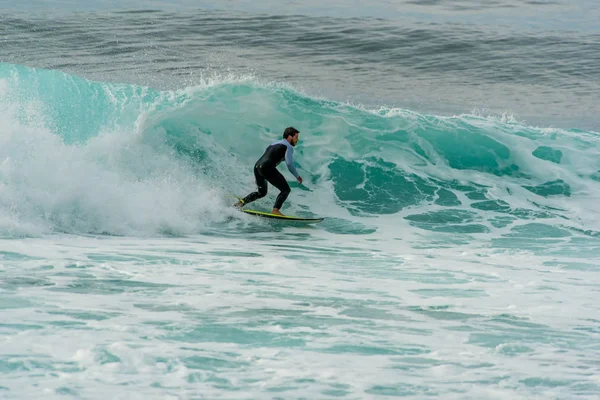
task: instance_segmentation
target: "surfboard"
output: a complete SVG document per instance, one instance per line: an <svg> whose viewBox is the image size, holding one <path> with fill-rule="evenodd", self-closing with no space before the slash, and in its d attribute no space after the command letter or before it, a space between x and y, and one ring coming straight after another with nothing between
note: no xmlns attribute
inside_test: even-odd
<svg viewBox="0 0 600 400"><path fill-rule="evenodd" d="M259 217L270 218L276 220L300 223L307 224L312 224L321 222L325 219L323 217L311 218L307 218L296 216L283 215L279 215L261 211L240 208L239 210L245 213ZM240 201L242 200L239 196L232 195Z"/></svg>
<svg viewBox="0 0 600 400"><path fill-rule="evenodd" d="M280 215L254 210L241 209L241 211L251 215L284 221L292 221L301 223L305 223L309 224L322 222L324 219L323 217L313 218L307 218L296 216L284 215Z"/></svg>
<svg viewBox="0 0 600 400"><path fill-rule="evenodd" d="M248 214L253 215L260 217L269 218L277 220L286 221L292 221L297 223L310 224L318 223L323 221L324 219L323 217L313 218L306 218L297 216L281 215L274 214L255 210L250 210L242 209L240 210Z"/></svg>

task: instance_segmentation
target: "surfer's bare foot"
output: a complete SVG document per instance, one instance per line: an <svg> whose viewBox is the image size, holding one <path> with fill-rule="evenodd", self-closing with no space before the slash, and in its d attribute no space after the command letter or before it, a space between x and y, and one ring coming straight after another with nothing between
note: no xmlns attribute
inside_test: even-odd
<svg viewBox="0 0 600 400"><path fill-rule="evenodd" d="M283 214L278 210L280 209L273 208L272 213L272 214L279 215L283 216L285 214Z"/></svg>
<svg viewBox="0 0 600 400"><path fill-rule="evenodd" d="M240 200L239 202L235 203L234 206L234 207L238 208L242 208L243 204Z"/></svg>

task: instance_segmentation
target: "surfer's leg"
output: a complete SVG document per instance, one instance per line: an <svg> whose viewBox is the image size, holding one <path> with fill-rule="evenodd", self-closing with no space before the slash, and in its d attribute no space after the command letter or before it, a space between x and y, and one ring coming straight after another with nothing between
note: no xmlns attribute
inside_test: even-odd
<svg viewBox="0 0 600 400"><path fill-rule="evenodd" d="M265 196L266 196L268 189L267 182L264 176L262 176L261 170L260 166L254 166L254 172L256 183L258 187L258 191L251 193L244 198L241 202L240 206L245 205Z"/></svg>
<svg viewBox="0 0 600 400"><path fill-rule="evenodd" d="M276 168L272 168L274 169L268 171L268 175L265 175L266 179L275 187L280 190L280 192L276 199L273 209L273 214L281 214L280 209L287 198L291 190L290 187L285 178Z"/></svg>

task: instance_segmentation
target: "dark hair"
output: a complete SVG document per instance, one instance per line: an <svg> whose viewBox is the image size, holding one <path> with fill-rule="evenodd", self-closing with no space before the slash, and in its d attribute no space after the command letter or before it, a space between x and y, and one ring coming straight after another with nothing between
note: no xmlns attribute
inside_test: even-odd
<svg viewBox="0 0 600 400"><path fill-rule="evenodd" d="M292 137L298 133L299 133L299 131L293 127L288 127L284 130L283 137L285 139L286 139L290 136L292 136Z"/></svg>

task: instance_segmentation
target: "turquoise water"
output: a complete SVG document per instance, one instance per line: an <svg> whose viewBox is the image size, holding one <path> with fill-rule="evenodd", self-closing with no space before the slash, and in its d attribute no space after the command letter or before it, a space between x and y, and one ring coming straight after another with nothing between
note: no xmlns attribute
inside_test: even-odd
<svg viewBox="0 0 600 400"><path fill-rule="evenodd" d="M15 11L2 17L4 51L0 71L0 398L165 399L234 398L410 398L477 399L594 398L600 393L598 359L600 221L598 210L600 171L594 73L593 24L583 24L562 38L544 28L567 29L577 11L560 2L540 6L566 11L563 18L536 19L541 25L485 26L484 16L528 12L533 5L502 1L488 8L464 2L413 2L376 24L370 17L389 6L380 1L369 11L334 3L348 14L334 16L315 5L300 10L316 17L302 29L303 16L267 3L235 3L239 10L217 11L209 3L169 10L167 3L152 3L158 11L115 13L104 2L70 15L72 4L65 2L47 18ZM326 217L321 224L302 227L258 219L232 209L233 198L255 189L251 167L263 149L290 125L302 131L294 157L305 184L294 183L284 166L280 167L293 189L282 211L287 214ZM474 106L481 94L476 87L490 88L497 112ZM422 24L427 15L434 24L413 32L398 22L404 18ZM270 187L268 196L251 207L269 211L278 192ZM512 63L484 63L490 53L501 60L508 39ZM542 55L562 66L552 70L537 63ZM283 22L299 30L276 30ZM437 34L454 31L445 43ZM467 58L451 62L455 51ZM399 44L414 34L410 47ZM569 50L577 54L569 64Z"/></svg>

